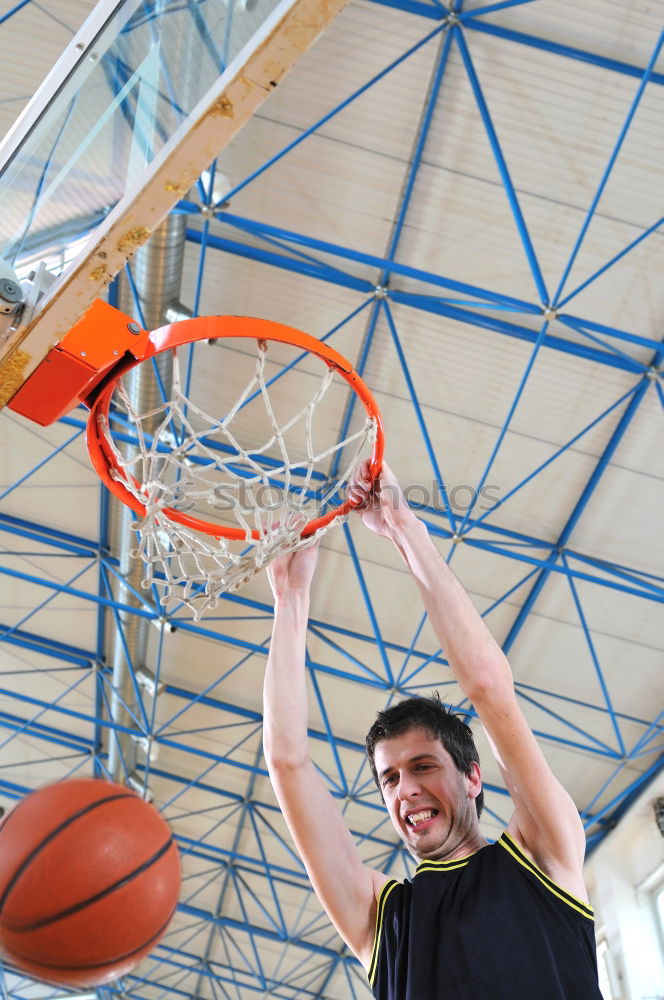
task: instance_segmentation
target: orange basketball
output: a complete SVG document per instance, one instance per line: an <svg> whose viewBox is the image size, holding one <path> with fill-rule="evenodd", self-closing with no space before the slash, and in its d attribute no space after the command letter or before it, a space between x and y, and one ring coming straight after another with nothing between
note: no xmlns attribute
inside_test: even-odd
<svg viewBox="0 0 664 1000"><path fill-rule="evenodd" d="M179 855L169 828L156 809L126 787L101 780L77 779L46 786L26 796L6 817L0 826L0 946L8 961L32 977L60 986L91 987L108 982L126 973L151 951L167 928L176 906L180 887Z"/></svg>

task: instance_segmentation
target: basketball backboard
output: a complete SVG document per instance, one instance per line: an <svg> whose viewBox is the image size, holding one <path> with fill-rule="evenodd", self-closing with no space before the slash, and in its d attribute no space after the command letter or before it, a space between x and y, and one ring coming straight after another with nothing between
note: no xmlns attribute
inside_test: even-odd
<svg viewBox="0 0 664 1000"><path fill-rule="evenodd" d="M7 403L46 355L101 293L154 228L190 188L347 1L341 0L214 0L193 5L167 0L101 0L0 146L0 322L0 407Z"/></svg>

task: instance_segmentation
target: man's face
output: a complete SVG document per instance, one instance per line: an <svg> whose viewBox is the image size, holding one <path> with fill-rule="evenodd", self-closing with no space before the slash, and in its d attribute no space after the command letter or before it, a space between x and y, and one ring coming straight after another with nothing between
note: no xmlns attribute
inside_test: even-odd
<svg viewBox="0 0 664 1000"><path fill-rule="evenodd" d="M439 740L418 726L396 737L379 741L375 748L374 761L382 794L395 829L411 853L418 859L448 859L462 856L477 849L479 833L475 800L481 789L480 767L474 763L471 775L466 776L458 771L450 755Z"/></svg>

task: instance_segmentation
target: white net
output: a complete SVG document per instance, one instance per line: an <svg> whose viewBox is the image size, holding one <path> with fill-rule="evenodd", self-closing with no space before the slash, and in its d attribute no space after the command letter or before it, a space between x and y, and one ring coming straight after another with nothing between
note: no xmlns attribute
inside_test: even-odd
<svg viewBox="0 0 664 1000"><path fill-rule="evenodd" d="M99 415L99 427L114 457L113 478L120 481L145 508L145 515L135 525L140 540L135 554L144 561L143 587L155 587L158 599L168 612L185 605L196 619L215 608L222 593L239 588L276 556L309 544L342 516L303 538L301 532L306 525L343 501L341 489L376 438L376 423L363 411L362 425L340 440L335 439L317 447L314 442L316 411L335 380L335 370L308 354L324 371L305 378L310 391L303 402L301 380L294 395L280 387L280 400L288 412L278 414L270 396L266 367L267 343L260 340L253 368L237 399L221 417L213 417L191 402L183 390L178 356L174 351L171 396L144 410L138 408L124 379L117 384L110 421ZM209 534L173 518L173 510L201 522L237 530L235 539ZM343 399L349 397L347 385L336 375L344 388Z"/></svg>

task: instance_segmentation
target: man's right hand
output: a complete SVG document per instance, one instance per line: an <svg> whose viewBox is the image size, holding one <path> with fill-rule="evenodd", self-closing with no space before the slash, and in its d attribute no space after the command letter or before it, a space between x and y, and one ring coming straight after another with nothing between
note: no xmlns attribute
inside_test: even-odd
<svg viewBox="0 0 664 1000"><path fill-rule="evenodd" d="M270 562L267 567L267 574L275 601L289 595L298 594L308 597L318 558L319 540L310 545L277 557Z"/></svg>
<svg viewBox="0 0 664 1000"><path fill-rule="evenodd" d="M347 495L361 515L363 523L372 531L396 541L401 531L418 519L407 503L396 476L384 460L378 477L372 482L370 472L370 462L367 460L358 466L347 488Z"/></svg>

